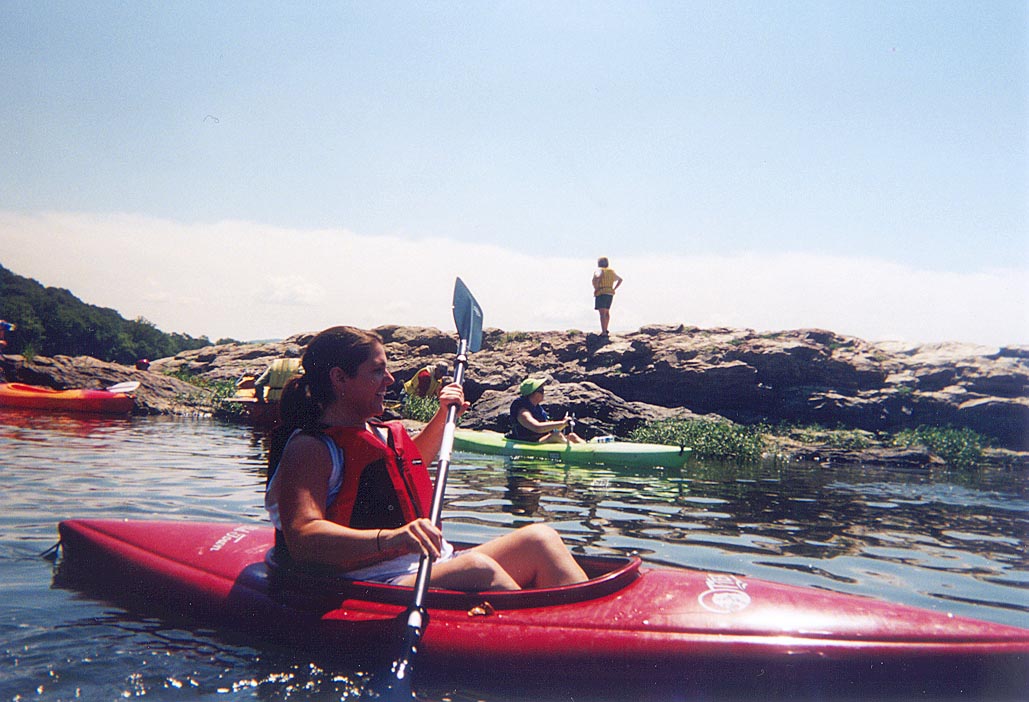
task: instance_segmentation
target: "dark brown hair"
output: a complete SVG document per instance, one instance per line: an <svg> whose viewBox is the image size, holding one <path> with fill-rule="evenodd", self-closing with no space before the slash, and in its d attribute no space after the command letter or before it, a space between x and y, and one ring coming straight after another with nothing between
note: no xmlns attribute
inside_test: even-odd
<svg viewBox="0 0 1029 702"><path fill-rule="evenodd" d="M297 429L313 432L320 430L320 418L326 407L335 400L330 375L332 369L338 367L349 377L355 376L360 365L368 359L377 345L383 345L382 339L377 333L348 326L335 326L322 331L309 342L301 360L304 374L293 377L284 387L280 401L280 425L273 436L269 457L269 481L277 465L286 442L291 434Z"/></svg>

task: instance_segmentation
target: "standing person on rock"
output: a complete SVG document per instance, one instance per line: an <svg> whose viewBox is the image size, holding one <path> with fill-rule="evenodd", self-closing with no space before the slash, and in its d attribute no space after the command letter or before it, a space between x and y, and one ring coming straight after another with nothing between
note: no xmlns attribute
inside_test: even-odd
<svg viewBox="0 0 1029 702"><path fill-rule="evenodd" d="M609 333L608 329L610 321L610 309L615 292L624 281L609 265L608 257L599 257L597 263L598 269L594 272L592 280L595 302L595 309L598 310L601 328L601 335L606 337Z"/></svg>

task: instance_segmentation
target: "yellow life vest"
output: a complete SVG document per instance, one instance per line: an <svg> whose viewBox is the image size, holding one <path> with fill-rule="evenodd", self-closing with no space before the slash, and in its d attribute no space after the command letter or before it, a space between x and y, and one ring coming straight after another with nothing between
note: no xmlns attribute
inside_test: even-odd
<svg viewBox="0 0 1029 702"><path fill-rule="evenodd" d="M265 388L264 397L265 402L277 402L281 397L283 388L292 377L303 372L300 358L280 358L275 360L256 382L256 384Z"/></svg>
<svg viewBox="0 0 1029 702"><path fill-rule="evenodd" d="M426 366L420 370L409 380L403 386L404 390L409 396L430 397L435 397L440 389L441 385L440 379L435 377L434 366ZM419 376L424 372L428 373L429 377L429 383L426 392L423 394L419 393Z"/></svg>
<svg viewBox="0 0 1029 702"><path fill-rule="evenodd" d="M614 270L610 268L600 268L598 276L593 279L594 291L594 296L607 295L613 295L615 291L613 286L617 276Z"/></svg>

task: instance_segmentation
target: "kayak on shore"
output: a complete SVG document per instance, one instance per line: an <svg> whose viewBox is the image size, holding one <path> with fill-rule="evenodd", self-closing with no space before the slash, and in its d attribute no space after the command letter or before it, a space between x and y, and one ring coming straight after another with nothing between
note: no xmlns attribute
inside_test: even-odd
<svg viewBox="0 0 1029 702"><path fill-rule="evenodd" d="M464 670L496 680L524 681L527 670L543 686L573 679L580 685L655 684L688 687L702 680L721 686L750 680L768 689L815 684L818 693L850 693L870 684L878 694L909 686L920 692L957 681L966 695L972 688L989 694L1023 692L1029 675L1029 630L869 598L721 573L646 566L637 557L578 557L591 580L581 584L538 590L472 593L430 589L426 600L429 622L419 646L418 674L461 676ZM211 523L76 519L60 522L60 586L83 589L103 600L128 601L146 616L186 615L204 627L228 627L247 636L298 644L351 657L387 660L397 653L399 624L410 601L412 589L287 570L277 566L272 554L274 530L262 524Z"/></svg>
<svg viewBox="0 0 1029 702"><path fill-rule="evenodd" d="M590 441L578 444L537 443L514 440L496 431L478 431L457 429L455 433L454 449L480 454L538 458L575 464L605 464L632 467L681 467L690 459L691 448L667 445L613 441L603 442Z"/></svg>
<svg viewBox="0 0 1029 702"><path fill-rule="evenodd" d="M114 414L129 414L135 406L135 400L130 394L106 389L78 389L60 390L21 383L0 383L0 407L11 407L31 409ZM139 383L126 383L113 386L115 390L121 386L128 387L133 386L138 387Z"/></svg>

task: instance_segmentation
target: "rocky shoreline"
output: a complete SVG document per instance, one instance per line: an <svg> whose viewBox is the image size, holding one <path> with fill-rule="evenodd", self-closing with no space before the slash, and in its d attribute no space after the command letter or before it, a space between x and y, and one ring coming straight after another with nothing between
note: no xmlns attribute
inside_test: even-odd
<svg viewBox="0 0 1029 702"><path fill-rule="evenodd" d="M874 445L857 449L802 443L784 435L772 451L780 458L926 466L935 460L925 449L897 449L875 444L874 437L924 425L967 427L991 440L990 459L1026 465L1029 446L1029 346L988 347L951 343L920 345L876 343L815 329L760 333L745 329L650 326L608 338L577 331L521 332L486 329L482 350L473 356L465 380L466 394L474 405L462 420L462 427L506 430L507 408L521 380L530 375L545 375L553 380L545 402L552 414L575 413L578 431L586 437L603 434L625 435L645 422L672 417L699 417L745 424L817 426L866 432ZM0 367L7 379L58 388L100 387L128 380L138 380L137 414L212 415L216 410L213 393L181 378L231 382L246 374L259 374L275 357L299 357L312 334L302 333L278 342L222 344L153 361L147 371L85 357L2 357ZM401 384L426 364L451 361L457 345L453 334L436 328L392 326L377 327L386 344L398 396Z"/></svg>

